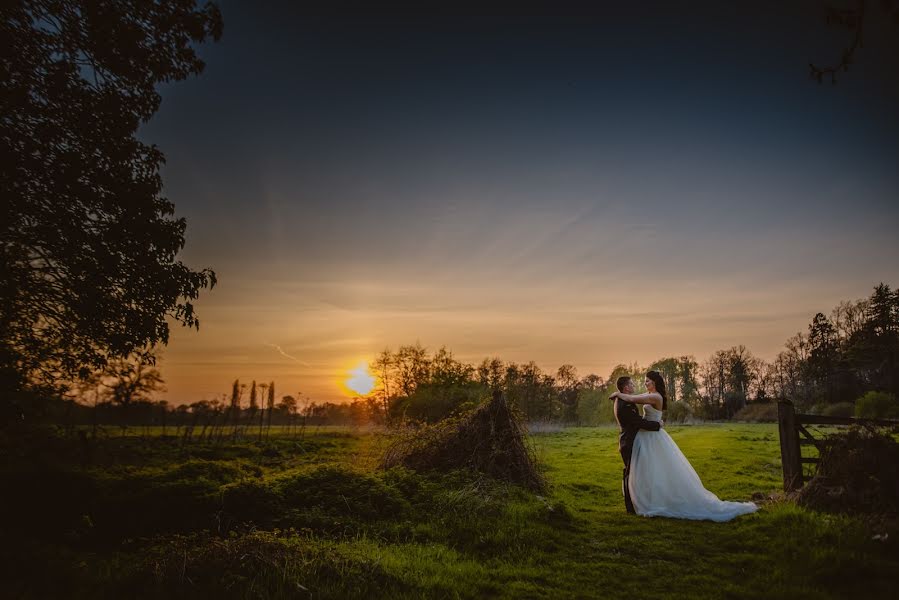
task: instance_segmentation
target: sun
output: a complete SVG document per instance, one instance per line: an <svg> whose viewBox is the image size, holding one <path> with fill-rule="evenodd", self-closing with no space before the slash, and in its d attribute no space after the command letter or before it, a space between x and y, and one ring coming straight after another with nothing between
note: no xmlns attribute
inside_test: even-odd
<svg viewBox="0 0 899 600"><path fill-rule="evenodd" d="M362 396L369 394L374 389L375 383L375 379L369 374L367 364L363 361L354 368L349 371L350 376L344 383L349 389Z"/></svg>

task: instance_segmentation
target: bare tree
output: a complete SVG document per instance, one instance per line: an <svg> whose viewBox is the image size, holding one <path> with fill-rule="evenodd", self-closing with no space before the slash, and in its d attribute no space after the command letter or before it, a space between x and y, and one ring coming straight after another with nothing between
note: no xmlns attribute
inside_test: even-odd
<svg viewBox="0 0 899 600"><path fill-rule="evenodd" d="M381 384L381 398L385 419L389 417L390 384L395 364L394 359L389 348L385 348L377 357L371 366L372 370L376 373Z"/></svg>
<svg viewBox="0 0 899 600"><path fill-rule="evenodd" d="M150 400L153 393L165 391L164 382L158 369L148 362L139 358L130 358L112 359L102 371L100 371L96 380L101 388L101 396L112 403L123 406L128 406L138 401Z"/></svg>
<svg viewBox="0 0 899 600"><path fill-rule="evenodd" d="M419 385L429 379L431 362L427 354L427 350L418 343L411 345L401 346L397 352L395 359L398 379L398 386L401 392L407 396L411 395Z"/></svg>
<svg viewBox="0 0 899 600"><path fill-rule="evenodd" d="M841 343L845 343L865 329L866 319L870 304L869 299L862 299L854 301L841 301L838 306L834 308L831 314L831 321L836 329L837 335Z"/></svg>

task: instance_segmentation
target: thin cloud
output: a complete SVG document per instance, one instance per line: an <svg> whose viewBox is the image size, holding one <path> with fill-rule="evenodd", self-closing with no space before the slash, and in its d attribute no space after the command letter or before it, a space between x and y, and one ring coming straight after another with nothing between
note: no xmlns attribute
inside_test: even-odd
<svg viewBox="0 0 899 600"><path fill-rule="evenodd" d="M264 344L274 349L283 356L300 364L307 367L311 366L310 364L287 353L278 345L269 343Z"/></svg>

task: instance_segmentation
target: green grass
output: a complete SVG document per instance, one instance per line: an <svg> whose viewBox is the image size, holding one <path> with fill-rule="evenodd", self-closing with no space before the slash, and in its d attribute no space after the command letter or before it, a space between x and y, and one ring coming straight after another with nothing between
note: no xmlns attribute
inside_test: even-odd
<svg viewBox="0 0 899 600"><path fill-rule="evenodd" d="M575 428L534 436L552 488L544 497L464 473L423 476L400 469L380 473L373 468L388 439L381 433L334 430L308 431L303 440L275 436L265 444L182 445L172 438L127 436L100 440L85 467L74 442L56 440L6 463L6 489L18 490L4 500L3 513L16 516L3 525L5 592L14 597L74 596L79 597L318 597L695 598L888 598L897 582L899 555L895 532L884 542L872 538L882 531L858 518L815 513L781 500L767 500L760 512L722 524L625 515L620 486L622 463L617 451L617 431L611 428ZM711 424L667 428L708 487L723 499L743 500L780 491L781 472L775 424ZM11 441L2 448L14 456Z"/></svg>

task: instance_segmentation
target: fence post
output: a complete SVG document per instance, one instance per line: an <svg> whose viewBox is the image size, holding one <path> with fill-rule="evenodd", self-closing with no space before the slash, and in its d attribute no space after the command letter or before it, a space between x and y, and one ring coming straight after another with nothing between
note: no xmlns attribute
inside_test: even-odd
<svg viewBox="0 0 899 600"><path fill-rule="evenodd" d="M778 404L778 421L782 463L784 487L784 492L790 492L800 488L802 484L802 470L798 432L796 424L794 407L791 401L781 400Z"/></svg>

